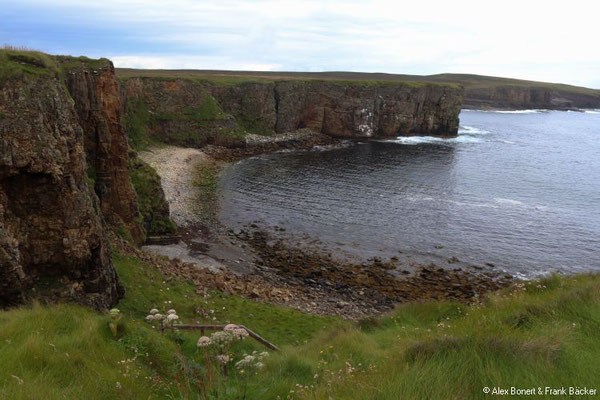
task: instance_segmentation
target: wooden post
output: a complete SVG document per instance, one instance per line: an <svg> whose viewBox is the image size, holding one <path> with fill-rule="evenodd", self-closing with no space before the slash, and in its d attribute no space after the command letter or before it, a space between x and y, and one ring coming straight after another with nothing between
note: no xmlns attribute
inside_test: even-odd
<svg viewBox="0 0 600 400"><path fill-rule="evenodd" d="M201 325L181 324L177 324L172 326L173 329L186 330L200 330L203 336L205 330L216 330L214 331L222 330L226 325ZM256 333L246 327L242 325L238 325L239 327L244 329L248 332L249 336L266 346L266 347L275 351L281 350L275 345Z"/></svg>

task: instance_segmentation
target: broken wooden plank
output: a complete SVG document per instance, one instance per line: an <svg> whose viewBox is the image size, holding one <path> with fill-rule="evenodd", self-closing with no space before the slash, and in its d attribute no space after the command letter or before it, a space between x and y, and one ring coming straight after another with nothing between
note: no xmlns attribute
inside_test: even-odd
<svg viewBox="0 0 600 400"><path fill-rule="evenodd" d="M203 325L181 324L174 324L173 327L174 329L185 330L200 330L203 334L205 330L213 330L218 331L224 329L225 325ZM243 325L236 325L241 328L245 329L248 333L250 337L261 343L272 350L279 351L280 349L275 345L264 338Z"/></svg>

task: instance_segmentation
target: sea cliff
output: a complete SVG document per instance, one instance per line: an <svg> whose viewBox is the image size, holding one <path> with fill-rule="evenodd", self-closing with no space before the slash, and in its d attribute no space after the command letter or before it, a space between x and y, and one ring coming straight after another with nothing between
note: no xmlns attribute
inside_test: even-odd
<svg viewBox="0 0 600 400"><path fill-rule="evenodd" d="M239 145L246 132L270 135L305 128L334 137L352 138L393 137L401 135L420 134L450 136L456 135L458 128L458 116L462 102L462 88L437 84L333 81L297 80L235 80L193 79L129 76L122 80L122 95L126 116L139 123L134 131L141 142L150 138L157 141L199 147L206 144Z"/></svg>
<svg viewBox="0 0 600 400"><path fill-rule="evenodd" d="M45 300L64 299L90 305L99 309L111 307L124 293L112 264L107 235L109 231L118 232L133 242L142 243L147 232L146 215L140 214L138 197L134 188L136 170L146 167L129 149L127 136L121 125L119 88L112 63L107 59L93 60L83 57L50 56L42 53L7 49L0 51L0 220L0 306L16 305L33 297ZM162 191L159 178L155 174L143 182L159 201ZM168 209L163 195L160 207ZM159 209L159 214L164 218L165 211Z"/></svg>
<svg viewBox="0 0 600 400"><path fill-rule="evenodd" d="M95 192L92 180L87 174L86 139L92 136L85 131L74 100L66 89L64 76L69 73L70 66L61 67L61 61L39 53L23 52L2 52L0 110L0 306L19 304L29 297L68 299L100 308L106 308L116 303L123 291L112 263L102 219L113 211L108 203L104 207ZM90 67L90 72L112 67L109 63L100 62Z"/></svg>

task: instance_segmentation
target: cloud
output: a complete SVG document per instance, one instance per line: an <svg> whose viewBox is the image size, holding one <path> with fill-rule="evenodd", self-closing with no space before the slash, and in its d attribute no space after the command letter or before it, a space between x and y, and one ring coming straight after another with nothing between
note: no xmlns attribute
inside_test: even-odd
<svg viewBox="0 0 600 400"><path fill-rule="evenodd" d="M192 68L294 70L351 70L355 71L427 74L445 72L464 72L563 82L597 86L600 69L600 52L595 52L597 36L595 2L572 0L568 5L548 2L506 0L502 2L488 2L465 0L404 2L381 0L367 2L332 0L312 1L222 0L218 2L195 0L102 0L24 0L3 5L0 11L3 25L0 29L0 40L40 48L45 51L110 57L116 65L150 68Z"/></svg>

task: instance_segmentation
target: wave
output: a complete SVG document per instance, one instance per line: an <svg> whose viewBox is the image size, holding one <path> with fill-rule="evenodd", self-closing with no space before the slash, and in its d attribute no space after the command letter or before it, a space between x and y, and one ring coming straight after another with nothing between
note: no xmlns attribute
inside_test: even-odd
<svg viewBox="0 0 600 400"><path fill-rule="evenodd" d="M552 111L554 110L542 109L535 109L513 110L485 110L467 109L463 109L460 111L473 112L498 113L503 114L526 114L543 113L547 113Z"/></svg>
<svg viewBox="0 0 600 400"><path fill-rule="evenodd" d="M460 126L458 132L458 134L476 135L481 134L486 134L490 133L490 131L470 126Z"/></svg>
<svg viewBox="0 0 600 400"><path fill-rule="evenodd" d="M552 110L542 109L527 109L525 110L502 110L490 111L492 112L504 114L527 114L542 113L546 113L551 111Z"/></svg>
<svg viewBox="0 0 600 400"><path fill-rule="evenodd" d="M433 143L440 144L465 143L478 143L482 141L481 139L471 136L460 135L462 136L450 138L445 138L429 136L408 136L406 137L402 136L398 137L394 140L387 140L384 142L389 142L408 145L429 144Z"/></svg>
<svg viewBox="0 0 600 400"><path fill-rule="evenodd" d="M503 198L494 198L494 201L501 204L504 204L516 206L520 206L524 205L524 203L520 201L511 199Z"/></svg>
<svg viewBox="0 0 600 400"><path fill-rule="evenodd" d="M600 109L591 109L587 110L582 111L587 114L600 114Z"/></svg>

